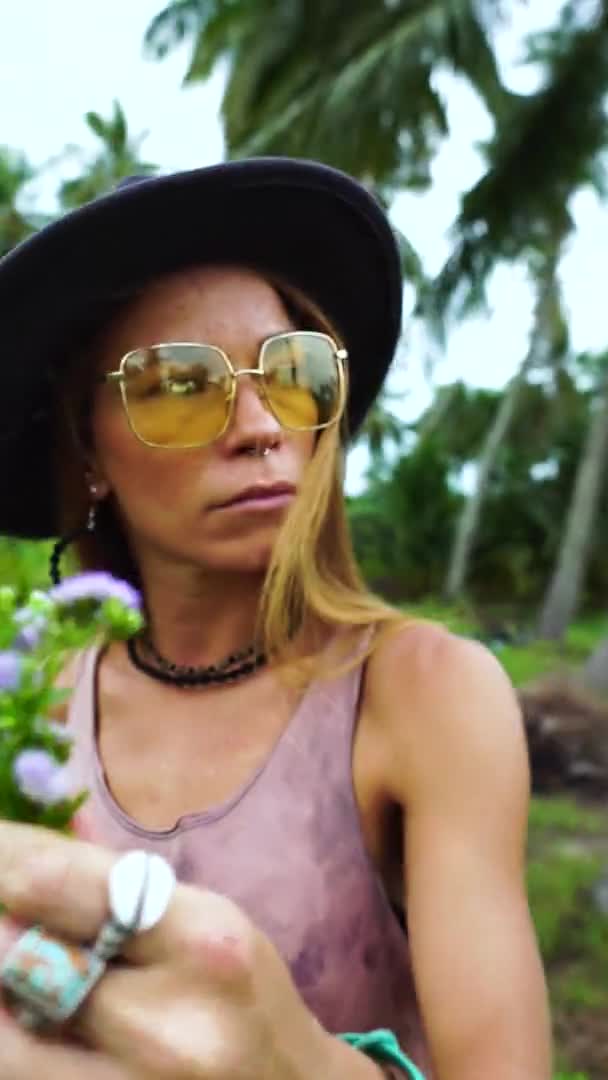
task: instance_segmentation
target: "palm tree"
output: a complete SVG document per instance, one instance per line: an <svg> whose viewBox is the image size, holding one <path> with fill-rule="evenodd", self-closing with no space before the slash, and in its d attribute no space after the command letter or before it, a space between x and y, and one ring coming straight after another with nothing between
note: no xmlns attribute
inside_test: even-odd
<svg viewBox="0 0 608 1080"><path fill-rule="evenodd" d="M85 121L90 130L101 142L101 149L89 162L85 159L83 172L75 178L63 182L59 191L59 201L64 211L75 208L110 190L122 179L131 175L148 175L156 171L157 166L140 159L140 148L146 133L134 137L129 132L125 114L119 102L115 101L110 119L106 120L98 113L90 111L85 114ZM82 158L82 151L68 148L68 152L76 153Z"/></svg>
<svg viewBox="0 0 608 1080"><path fill-rule="evenodd" d="M466 78L479 94L494 120L495 132L485 149L487 168L480 181L465 195L454 227L452 252L436 281L434 300L438 312L452 306L458 315L481 300L486 279L498 260L539 255L556 233L566 234L571 224L568 209L569 197L584 184L602 185L601 155L608 142L604 97L608 79L608 0L582 6L579 0L567 0L555 29L530 41L529 57L545 65L546 81L537 93L525 96L508 93L500 82L491 35L513 5L505 0L360 0L346 12L341 0L171 0L149 25L144 44L151 55L159 58L187 40L193 46L185 82L205 79L219 60L227 64L228 78L222 109L228 151L233 157L269 153L314 157L338 166L387 193L403 188L420 189L430 184L430 163L448 128L446 109L433 79L438 69L447 67Z"/></svg>
<svg viewBox="0 0 608 1080"><path fill-rule="evenodd" d="M546 362L557 363L565 354L567 337L556 284L559 255L574 224L569 209L572 195L587 185L604 194L604 157L608 144L605 98L608 81L608 0L582 5L579 0L565 0L555 27L527 43L528 58L543 65L545 80L537 92L526 96L508 93L500 80L493 48L493 32L514 4L490 0L360 0L346 12L341 0L170 0L149 26L145 41L148 51L159 58L186 40L193 45L185 82L206 78L219 60L227 65L228 75L222 110L228 153L233 156L273 153L318 158L354 174L388 199L398 189L421 190L429 185L431 161L448 130L447 113L433 77L447 67L469 81L485 104L494 122L493 135L483 149L486 168L480 180L464 195L452 231L451 253L434 281L413 280L419 301L416 310L434 330L445 325L446 313L460 319L484 301L486 281L499 261L525 260L538 287L535 324L527 355L505 394L481 449L475 494L468 500L457 533L445 590L453 596L463 589L488 482L530 368Z"/></svg>
<svg viewBox="0 0 608 1080"><path fill-rule="evenodd" d="M395 445L399 445L403 439L404 425L386 406L386 402L389 395L385 392L373 403L357 436L357 441L366 445L370 455L370 475L377 475L382 468L386 443L391 442Z"/></svg>
<svg viewBox="0 0 608 1080"><path fill-rule="evenodd" d="M574 225L569 209L571 197L582 187L591 186L603 197L606 192L605 153L608 143L605 102L608 79L608 0L585 6L587 23L578 0L570 0L564 6L559 23L551 32L535 36L529 44L528 57L543 64L546 82L536 94L513 99L504 123L498 123L492 138L485 148L487 168L483 176L463 197L459 214L453 226L453 250L435 282L434 301L441 313L455 301L458 316L483 300L485 283L498 260L542 259L558 235L564 240Z"/></svg>
<svg viewBox="0 0 608 1080"><path fill-rule="evenodd" d="M542 259L536 271L537 292L529 346L521 366L504 391L494 418L486 434L477 462L477 470L474 490L465 502L456 530L444 588L445 597L451 600L460 596L465 590L471 557L481 518L482 509L497 458L517 409L520 396L531 370L553 368L565 358L568 348L568 329L562 306L561 293L557 272L561 247L558 239L554 245L553 254Z"/></svg>
<svg viewBox="0 0 608 1080"><path fill-rule="evenodd" d="M550 582L539 619L539 637L560 641L577 610L592 547L594 523L596 519L602 483L608 458L608 355L602 358L602 369L584 449L580 459L553 576Z"/></svg>
<svg viewBox="0 0 608 1080"><path fill-rule="evenodd" d="M24 155L7 147L0 147L0 256L4 255L34 231L37 223L35 219L24 214L18 205L23 188L35 175L35 170Z"/></svg>
<svg viewBox="0 0 608 1080"><path fill-rule="evenodd" d="M160 58L185 40L193 42L186 83L206 78L219 60L228 60L229 73L222 111L229 154L240 157L270 153L316 157L384 187L419 187L429 183L428 163L447 128L446 109L432 82L435 69L447 61L454 70L465 75L478 90L493 115L501 116L509 96L501 85L488 33L500 16L501 0L393 0L392 4L361 0L345 9L344 0L236 0L171 0L149 25L144 42L149 54Z"/></svg>

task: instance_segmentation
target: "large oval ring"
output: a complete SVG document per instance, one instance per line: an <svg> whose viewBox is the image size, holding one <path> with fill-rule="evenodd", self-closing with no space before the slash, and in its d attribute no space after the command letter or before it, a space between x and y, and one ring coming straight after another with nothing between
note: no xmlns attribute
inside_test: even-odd
<svg viewBox="0 0 608 1080"><path fill-rule="evenodd" d="M107 964L93 950L50 936L42 927L31 927L21 935L11 948L3 963L0 976L6 1003L23 1026L36 1030L62 1025L75 1013L104 973Z"/></svg>
<svg viewBox="0 0 608 1080"><path fill-rule="evenodd" d="M31 927L20 936L9 951L0 969L0 978L7 1004L22 1025L33 1030L45 1030L62 1025L73 1017L102 976L109 960L119 954L126 941L135 934L151 929L160 921L170 903L176 884L174 872L167 862L158 855L135 851L122 856L113 866L109 880L109 900L110 916L103 925L92 947L68 942L50 935L42 927Z"/></svg>

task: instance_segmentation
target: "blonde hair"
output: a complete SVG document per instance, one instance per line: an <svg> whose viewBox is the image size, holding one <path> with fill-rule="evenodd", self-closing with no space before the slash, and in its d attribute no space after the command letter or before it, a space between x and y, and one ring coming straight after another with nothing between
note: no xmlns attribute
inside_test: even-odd
<svg viewBox="0 0 608 1080"><path fill-rule="evenodd" d="M333 676L360 662L374 650L381 631L393 631L405 625L405 615L370 592L359 571L352 546L343 491L345 418L342 422L320 432L312 458L306 468L299 492L282 526L273 549L262 590L257 632L260 645L290 677L306 683L312 677ZM58 451L57 465L60 490L60 525L70 531L85 520L89 499L82 462L91 439L86 422L93 382L92 363L82 363L83 348L79 349L80 362L70 364L57 401ZM114 507L106 500L99 508L97 529L76 542L80 569L104 569L140 588L139 573ZM298 289L270 275L261 274L279 294L293 323L300 329L316 329L329 334L340 344L340 334L316 305ZM323 645L331 635L336 640L330 664L324 663ZM309 643L306 656L301 653L301 641ZM95 349L96 334L90 341L91 352Z"/></svg>

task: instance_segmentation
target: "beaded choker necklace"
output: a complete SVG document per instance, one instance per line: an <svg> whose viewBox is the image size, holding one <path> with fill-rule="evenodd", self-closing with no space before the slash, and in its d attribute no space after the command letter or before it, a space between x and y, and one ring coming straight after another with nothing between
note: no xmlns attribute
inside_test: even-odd
<svg viewBox="0 0 608 1080"><path fill-rule="evenodd" d="M242 651L233 653L214 665L197 667L172 663L164 658L155 647L149 637L145 635L127 640L127 651L132 664L143 673L162 682L184 688L189 688L213 684L218 685L237 681L253 673L265 664L267 659L264 653L258 651L253 645ZM138 649L142 646L151 659L147 659Z"/></svg>

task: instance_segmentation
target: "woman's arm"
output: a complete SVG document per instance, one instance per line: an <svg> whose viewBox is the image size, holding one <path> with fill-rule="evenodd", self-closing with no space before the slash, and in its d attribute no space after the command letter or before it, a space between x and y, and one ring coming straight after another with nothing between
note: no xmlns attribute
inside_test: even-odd
<svg viewBox="0 0 608 1080"><path fill-rule="evenodd" d="M500 665L486 649L430 626L412 626L381 647L371 662L366 700L383 732L387 752L385 770L391 795L404 809L404 885L409 934L417 990L439 1080L548 1080L551 1074L551 1035L545 982L526 897L524 867L529 791L528 761L524 733L514 693Z"/></svg>

